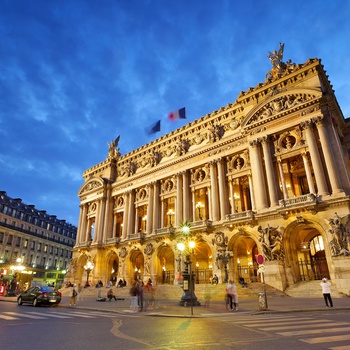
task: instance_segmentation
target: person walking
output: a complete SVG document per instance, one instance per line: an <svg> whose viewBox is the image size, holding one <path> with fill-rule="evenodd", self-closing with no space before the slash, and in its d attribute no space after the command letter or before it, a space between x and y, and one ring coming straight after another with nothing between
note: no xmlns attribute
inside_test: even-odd
<svg viewBox="0 0 350 350"><path fill-rule="evenodd" d="M238 309L238 299L237 290L235 285L232 280L230 278L226 286L227 302L229 309L229 311L237 311Z"/></svg>
<svg viewBox="0 0 350 350"><path fill-rule="evenodd" d="M138 305L138 292L137 283L138 282L134 281L130 289L131 301L131 306L130 304L131 311L135 313L137 311Z"/></svg>
<svg viewBox="0 0 350 350"><path fill-rule="evenodd" d="M69 298L70 296L70 306L71 306L75 307L76 305L76 301L78 293L77 294L76 288L76 284L75 284L71 286L70 289Z"/></svg>
<svg viewBox="0 0 350 350"><path fill-rule="evenodd" d="M320 286L321 286L324 299L327 308L328 307L333 307L333 303L331 295L331 289L330 291L331 282L326 279L328 278L323 278L321 284L320 282Z"/></svg>

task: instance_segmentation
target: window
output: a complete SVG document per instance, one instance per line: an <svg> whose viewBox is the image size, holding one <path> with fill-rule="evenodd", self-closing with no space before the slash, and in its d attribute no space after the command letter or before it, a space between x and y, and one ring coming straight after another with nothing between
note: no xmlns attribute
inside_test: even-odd
<svg viewBox="0 0 350 350"><path fill-rule="evenodd" d="M12 245L13 236L11 235L9 235L7 241L7 245Z"/></svg>
<svg viewBox="0 0 350 350"><path fill-rule="evenodd" d="M3 241L4 233L2 232L0 232L0 243L4 242Z"/></svg>
<svg viewBox="0 0 350 350"><path fill-rule="evenodd" d="M19 247L21 242L21 237L17 237L16 240L16 247Z"/></svg>
<svg viewBox="0 0 350 350"><path fill-rule="evenodd" d="M28 239L25 239L23 246L24 249L25 247L25 250L28 246Z"/></svg>
<svg viewBox="0 0 350 350"><path fill-rule="evenodd" d="M35 249L35 243L33 240L31 243L30 249L33 250Z"/></svg>

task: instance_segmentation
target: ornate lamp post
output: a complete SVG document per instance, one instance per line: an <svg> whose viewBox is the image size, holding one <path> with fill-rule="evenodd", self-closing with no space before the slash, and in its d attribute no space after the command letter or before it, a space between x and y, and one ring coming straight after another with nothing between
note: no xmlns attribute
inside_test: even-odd
<svg viewBox="0 0 350 350"><path fill-rule="evenodd" d="M167 213L167 214L169 218L169 226L172 227L172 216L176 213L171 209L169 209Z"/></svg>
<svg viewBox="0 0 350 350"><path fill-rule="evenodd" d="M216 260L219 261L221 261L224 267L225 277L225 278L224 282L227 283L228 281L228 271L227 266L230 260L233 256L233 252L232 251L222 250L218 251L218 252Z"/></svg>
<svg viewBox="0 0 350 350"><path fill-rule="evenodd" d="M190 229L190 225L186 222L181 226L183 237L183 239L177 243L177 248L180 252L181 255L185 257L184 264L185 262L185 269L182 273L183 279L183 287L184 293L180 301L180 305L184 306L191 305L191 315L193 315L193 306L199 306L200 304L196 296L194 291L195 287L194 284L195 280L194 278L194 274L192 270L192 265L191 256L193 252L195 246L195 242L189 238Z"/></svg>
<svg viewBox="0 0 350 350"><path fill-rule="evenodd" d="M202 208L203 210L204 206L201 202L199 202L196 204L196 208L198 209L198 215L200 220L202 220L201 211Z"/></svg>
<svg viewBox="0 0 350 350"><path fill-rule="evenodd" d="M89 283L89 278L90 272L93 270L94 266L94 265L89 259L84 267L85 271L86 269L87 277L86 284L88 287Z"/></svg>

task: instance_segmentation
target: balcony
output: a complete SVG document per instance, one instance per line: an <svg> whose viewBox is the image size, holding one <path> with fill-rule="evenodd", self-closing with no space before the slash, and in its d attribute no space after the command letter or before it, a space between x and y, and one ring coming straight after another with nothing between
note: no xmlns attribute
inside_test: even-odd
<svg viewBox="0 0 350 350"><path fill-rule="evenodd" d="M248 210L248 211L239 212L231 214L226 215L226 220L231 223L242 223L240 222L251 223L254 219L254 213L252 210Z"/></svg>
<svg viewBox="0 0 350 350"><path fill-rule="evenodd" d="M312 194L307 194L301 196L285 199L279 200L279 207L280 207L278 211L282 213L282 214L287 210L289 210L301 208L305 208L310 211L314 214L317 212L316 207L318 203L316 195Z"/></svg>

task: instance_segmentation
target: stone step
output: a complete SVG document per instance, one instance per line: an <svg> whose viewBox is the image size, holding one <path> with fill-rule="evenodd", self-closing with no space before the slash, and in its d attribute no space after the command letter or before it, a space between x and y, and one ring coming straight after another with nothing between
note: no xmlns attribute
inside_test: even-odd
<svg viewBox="0 0 350 350"><path fill-rule="evenodd" d="M322 282L319 280L314 280L310 281L307 281L299 282L293 285L288 287L285 291L286 294L292 297L316 298L322 296L322 292L320 284ZM331 286L331 293L332 297L338 298L343 297L347 297L346 295L337 291L336 290L334 285L332 288Z"/></svg>
<svg viewBox="0 0 350 350"><path fill-rule="evenodd" d="M210 295L210 300L224 300L226 293L226 284L211 285L209 284L195 284L195 294L199 300L203 300ZM156 294L158 298L172 300L179 300L183 294L183 290L181 285L158 285L156 288ZM264 287L262 283L257 282L255 283L250 283L247 288L242 288L241 285L237 285L237 292L239 299L251 299L258 298L259 293L264 293ZM103 287L101 288L90 287L86 288L82 288L80 292L82 296L95 296L97 299L99 292L103 298L107 296L107 292L110 288ZM113 287L114 294L118 297L126 298L130 296L129 292L131 287L127 286L126 287L120 288ZM286 297L285 293L279 291L272 287L265 285L266 293L272 297ZM70 288L63 288L60 290L63 295L69 295Z"/></svg>

